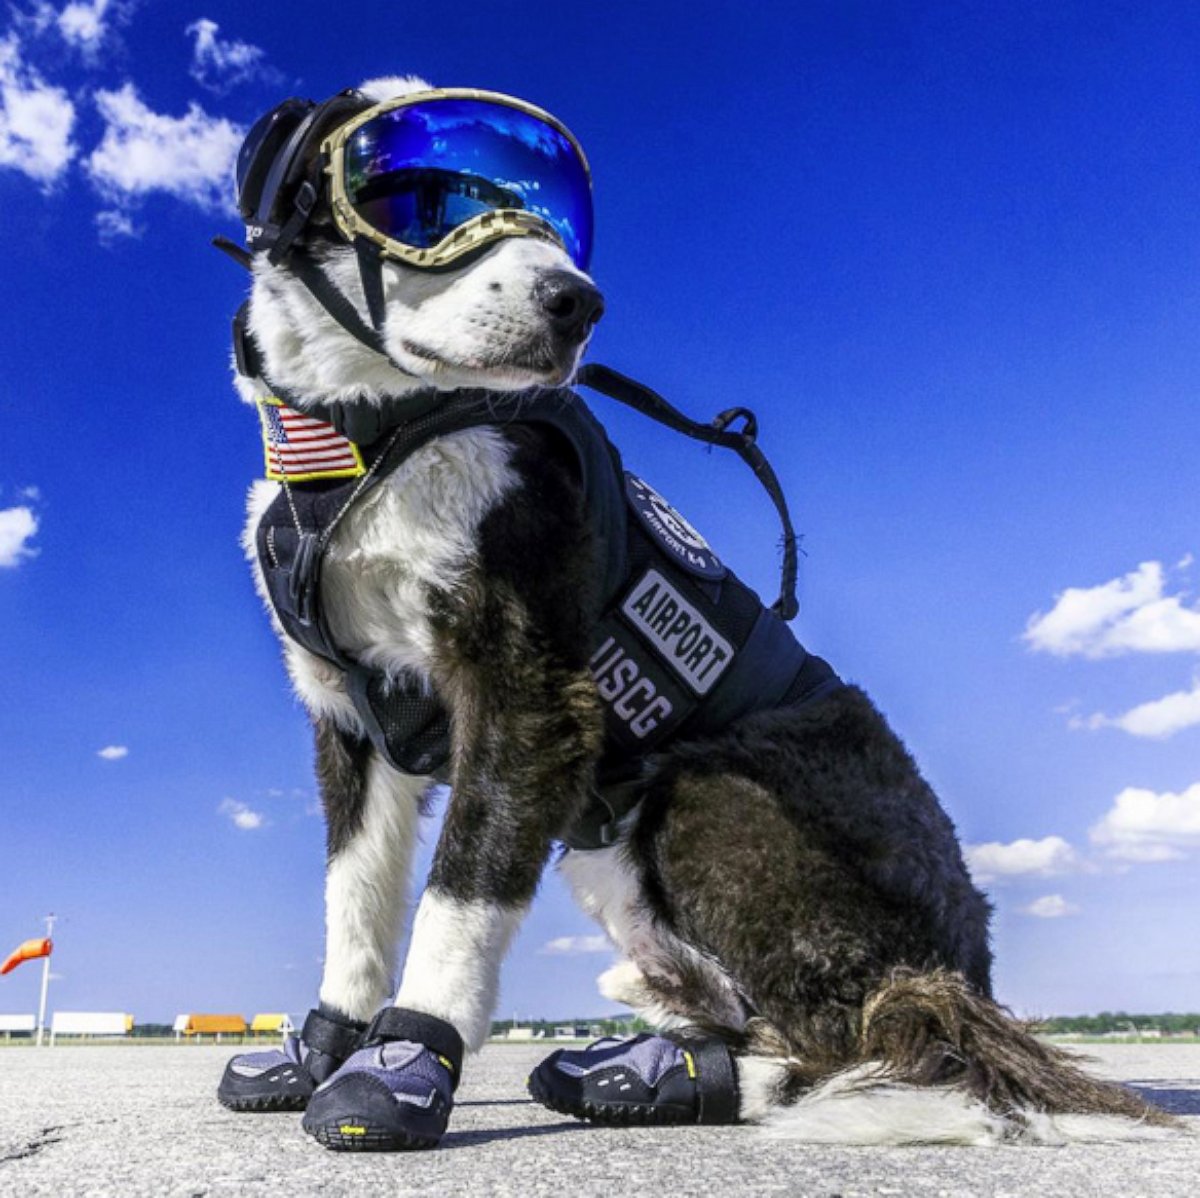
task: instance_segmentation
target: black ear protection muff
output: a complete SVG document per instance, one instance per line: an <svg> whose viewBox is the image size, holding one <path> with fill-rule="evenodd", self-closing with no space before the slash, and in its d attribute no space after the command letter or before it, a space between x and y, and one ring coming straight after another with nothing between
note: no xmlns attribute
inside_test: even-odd
<svg viewBox="0 0 1200 1198"><path fill-rule="evenodd" d="M258 120L251 129L238 155L236 171L237 204L246 226L247 248L252 252L265 251L273 263L282 260L302 232L323 189L323 163L313 150L333 128L371 105L358 91L347 90L320 104L297 97L288 98Z"/></svg>
<svg viewBox="0 0 1200 1198"><path fill-rule="evenodd" d="M261 223L263 197L267 190L267 180L287 140L315 105L311 100L292 97L285 100L256 121L249 131L239 151L236 165L235 180L238 209L246 224Z"/></svg>

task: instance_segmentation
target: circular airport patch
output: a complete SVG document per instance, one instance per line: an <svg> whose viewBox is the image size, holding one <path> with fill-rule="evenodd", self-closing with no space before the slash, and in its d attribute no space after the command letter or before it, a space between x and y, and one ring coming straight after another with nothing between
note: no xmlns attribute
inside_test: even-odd
<svg viewBox="0 0 1200 1198"><path fill-rule="evenodd" d="M724 577L727 571L701 534L650 485L633 475L626 473L626 495L636 515L658 545L682 567L698 577L714 580Z"/></svg>

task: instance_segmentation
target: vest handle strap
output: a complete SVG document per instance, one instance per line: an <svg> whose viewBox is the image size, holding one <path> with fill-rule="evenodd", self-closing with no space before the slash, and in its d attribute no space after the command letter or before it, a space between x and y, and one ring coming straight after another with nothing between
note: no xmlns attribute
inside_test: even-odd
<svg viewBox="0 0 1200 1198"><path fill-rule="evenodd" d="M656 392L611 368L597 363L588 363L578 371L576 382L611 398L686 436L711 445L717 445L734 450L750 467L773 501L783 529L780 595L771 608L785 621L795 618L799 609L796 591L798 569L799 539L793 528L786 499L773 469L756 443L757 421L750 409L739 407L722 412L709 424L703 424L688 417ZM738 419L743 421L741 429L733 430L728 426Z"/></svg>

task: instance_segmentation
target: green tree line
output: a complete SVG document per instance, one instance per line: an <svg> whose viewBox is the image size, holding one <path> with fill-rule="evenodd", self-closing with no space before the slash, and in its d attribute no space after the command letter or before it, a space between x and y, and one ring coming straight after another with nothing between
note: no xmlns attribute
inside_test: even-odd
<svg viewBox="0 0 1200 1198"><path fill-rule="evenodd" d="M1056 1016L1035 1021L1035 1030L1051 1034L1067 1034L1102 1035L1115 1032L1129 1034L1154 1029L1171 1034L1189 1033L1200 1034L1200 1013L1178 1013L1146 1014L1128 1013L1119 1011L1080 1016Z"/></svg>

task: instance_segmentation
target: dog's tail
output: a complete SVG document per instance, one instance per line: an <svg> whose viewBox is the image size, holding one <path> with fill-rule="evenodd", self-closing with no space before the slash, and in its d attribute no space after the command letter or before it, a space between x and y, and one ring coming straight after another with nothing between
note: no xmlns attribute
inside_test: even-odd
<svg viewBox="0 0 1200 1198"><path fill-rule="evenodd" d="M960 974L941 970L928 973L898 971L870 995L863 1008L856 1060L824 1077L814 1077L813 1063L794 1057L771 1073L761 1052L769 1049L770 1032L750 1036L750 1055L739 1058L744 1113L761 1116L771 1134L810 1142L849 1144L992 1144L1017 1141L1048 1144L1105 1140L1156 1139L1178 1135L1178 1123L1125 1087L1090 1076L1065 1052L1038 1039L1006 1010L971 989Z"/></svg>

